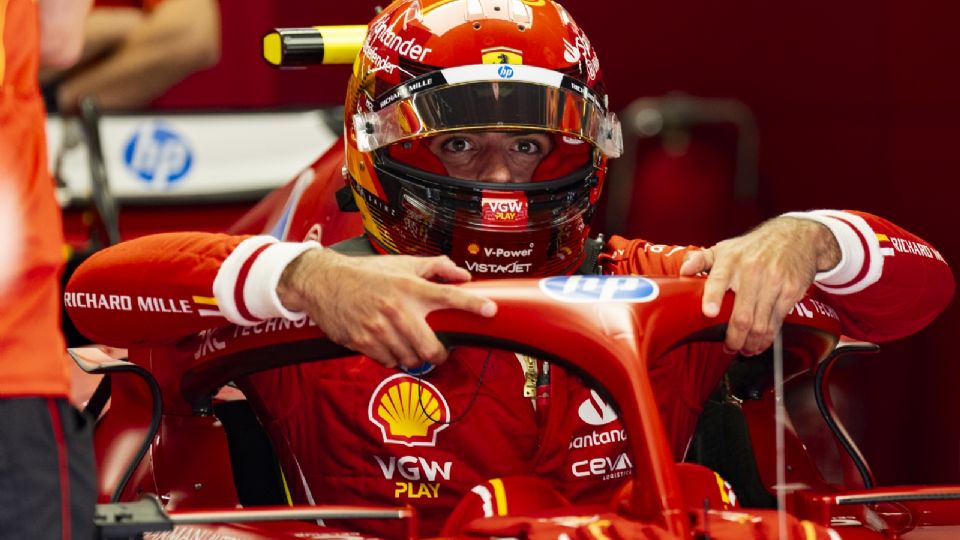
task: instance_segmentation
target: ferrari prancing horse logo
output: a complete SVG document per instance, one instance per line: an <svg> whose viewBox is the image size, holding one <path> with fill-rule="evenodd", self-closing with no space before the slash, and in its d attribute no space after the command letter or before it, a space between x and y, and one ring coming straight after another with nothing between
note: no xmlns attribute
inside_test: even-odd
<svg viewBox="0 0 960 540"><path fill-rule="evenodd" d="M482 49L482 64L511 64L518 65L523 64L523 60L522 51L505 47Z"/></svg>

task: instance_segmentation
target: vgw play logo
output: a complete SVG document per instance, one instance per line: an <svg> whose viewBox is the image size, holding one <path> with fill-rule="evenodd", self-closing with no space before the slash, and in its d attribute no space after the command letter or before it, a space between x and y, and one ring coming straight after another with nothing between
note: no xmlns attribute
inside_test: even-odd
<svg viewBox="0 0 960 540"><path fill-rule="evenodd" d="M150 184L153 190L167 191L187 176L193 163L193 152L184 137L163 121L153 121L142 124L125 145L123 157L126 166L137 178Z"/></svg>

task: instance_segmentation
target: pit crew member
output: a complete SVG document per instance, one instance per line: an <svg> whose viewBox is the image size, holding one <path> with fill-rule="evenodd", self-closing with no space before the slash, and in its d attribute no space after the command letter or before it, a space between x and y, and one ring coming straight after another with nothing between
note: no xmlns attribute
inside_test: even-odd
<svg viewBox="0 0 960 540"><path fill-rule="evenodd" d="M60 209L54 196L54 184L48 170L44 131L45 114L37 80L39 64L65 67L76 61L82 46L82 21L88 9L90 0L0 0L0 207L0 359L0 538L88 538L93 535L94 491L94 464L90 425L67 401L70 388L69 370L59 323L59 273L63 265Z"/></svg>

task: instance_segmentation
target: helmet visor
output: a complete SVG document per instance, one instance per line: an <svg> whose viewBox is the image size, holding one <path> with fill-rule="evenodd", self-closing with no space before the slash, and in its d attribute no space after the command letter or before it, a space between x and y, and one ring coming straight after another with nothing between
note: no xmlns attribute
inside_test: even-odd
<svg viewBox="0 0 960 540"><path fill-rule="evenodd" d="M371 151L403 140L432 136L446 132L479 129L542 131L563 134L590 142L609 157L618 157L622 152L622 139L619 122L614 114L608 112L588 89L574 85L553 85L523 80L475 81L430 87L412 93L406 88L417 84L415 80L389 93L385 99L381 99L373 111L356 113L353 118L358 148L362 151Z"/></svg>

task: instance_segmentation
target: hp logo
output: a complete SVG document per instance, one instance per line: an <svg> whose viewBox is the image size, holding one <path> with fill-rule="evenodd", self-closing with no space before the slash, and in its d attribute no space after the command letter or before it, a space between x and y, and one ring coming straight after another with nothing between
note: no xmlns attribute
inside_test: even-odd
<svg viewBox="0 0 960 540"><path fill-rule="evenodd" d="M177 182L185 177L190 170L193 159L192 152L183 137L166 124L159 121L153 121L141 125L125 145L124 154L124 161L128 169L140 179L150 184L154 190L168 190Z"/></svg>
<svg viewBox="0 0 960 540"><path fill-rule="evenodd" d="M503 65L498 68L497 72L500 77L504 79L508 79L513 77L514 73L514 69L508 65Z"/></svg>
<svg viewBox="0 0 960 540"><path fill-rule="evenodd" d="M554 277L542 279L539 283L540 288L547 296L562 302L582 303L589 302L614 302L635 303L650 302L659 296L659 290L655 282L642 277L632 276L582 276L576 275Z"/></svg>

